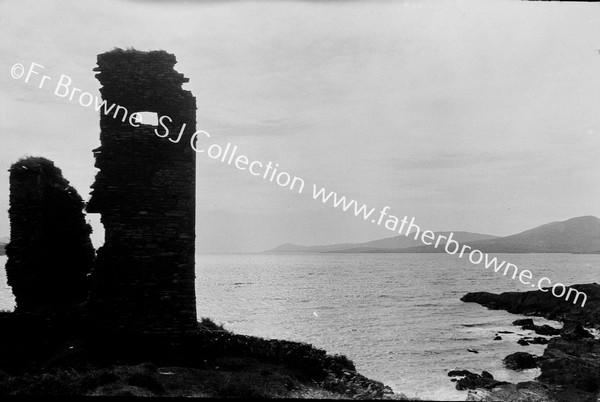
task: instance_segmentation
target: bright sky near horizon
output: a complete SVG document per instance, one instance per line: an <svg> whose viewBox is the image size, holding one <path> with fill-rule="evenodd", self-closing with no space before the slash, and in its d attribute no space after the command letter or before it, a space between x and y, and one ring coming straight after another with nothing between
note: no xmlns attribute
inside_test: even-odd
<svg viewBox="0 0 600 402"><path fill-rule="evenodd" d="M414 217L421 227L432 230L461 230L505 236L545 223L585 215L600 216L600 30L600 4L591 3L523 2L510 0L332 1L54 1L7 0L0 2L0 133L0 237L8 235L8 167L22 156L31 155L51 158L87 201L96 171L91 150L99 145L98 112L52 94L54 87L42 88L11 78L10 69L16 63L39 63L50 77L70 76L74 86L98 96L99 83L94 76L97 55L117 47L144 50L163 49L177 56L176 69L191 80L186 86L197 99L197 125L220 144L233 143L249 158L279 164L281 170L379 209L389 204L394 215ZM313 200L309 189L300 195L199 154L197 168L197 243L199 252L255 252L289 242L308 245L366 241L395 235L391 231ZM96 243L101 235L97 217L92 216Z"/></svg>

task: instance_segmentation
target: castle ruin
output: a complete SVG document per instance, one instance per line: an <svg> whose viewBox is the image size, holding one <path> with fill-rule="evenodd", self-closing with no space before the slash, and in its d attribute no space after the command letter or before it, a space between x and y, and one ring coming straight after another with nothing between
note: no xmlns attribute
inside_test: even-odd
<svg viewBox="0 0 600 402"><path fill-rule="evenodd" d="M182 89L182 84L189 80L175 70L176 57L164 51L116 50L98 55L96 75L102 86L100 92L106 104L100 110L100 147L94 150L95 166L99 169L92 187L91 198L86 208L88 213L99 213L105 229L105 243L98 251L95 265L91 275L90 310L101 325L109 329L143 333L178 334L193 332L197 327L195 292L195 168L196 154L187 141L174 142L165 136L166 126L176 135L185 124L187 134L195 132L196 101L191 92ZM170 118L161 120L164 126L159 126L158 121L163 115Z"/></svg>
<svg viewBox="0 0 600 402"><path fill-rule="evenodd" d="M85 301L89 292L87 277L94 261L95 252L89 236L92 230L83 213L84 202L77 192L63 176L61 170L50 160L39 157L27 157L15 162L10 169L10 204L9 213L11 233L10 242L5 249L8 259L6 265L7 280L12 289L16 303L16 312L23 313L40 312L49 313L56 312Z"/></svg>

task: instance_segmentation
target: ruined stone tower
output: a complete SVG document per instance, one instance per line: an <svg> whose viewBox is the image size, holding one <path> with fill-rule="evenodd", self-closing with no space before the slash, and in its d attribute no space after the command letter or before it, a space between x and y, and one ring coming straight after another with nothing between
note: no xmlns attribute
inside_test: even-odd
<svg viewBox="0 0 600 402"><path fill-rule="evenodd" d="M84 202L77 192L63 176L61 170L50 160L39 157L22 158L10 167L10 207L9 212L11 231L10 244L5 248L8 258L6 269L8 283L11 287L16 300L16 312L44 312L61 311L68 307L85 301L88 293L87 275L91 270L95 253L90 237L91 227L86 222L83 212Z"/></svg>
<svg viewBox="0 0 600 402"><path fill-rule="evenodd" d="M183 90L181 85L189 80L174 70L175 56L163 51L116 50L98 55L96 76L102 85L100 92L106 104L100 110L100 147L94 150L98 170L86 211L100 214L105 230L105 244L98 250L96 263L92 272L92 287L89 304L99 323L109 329L145 333L180 334L195 330L197 326L195 295L195 154L188 141L195 128L196 100L189 91ZM183 124L186 132L180 142L174 143Z"/></svg>

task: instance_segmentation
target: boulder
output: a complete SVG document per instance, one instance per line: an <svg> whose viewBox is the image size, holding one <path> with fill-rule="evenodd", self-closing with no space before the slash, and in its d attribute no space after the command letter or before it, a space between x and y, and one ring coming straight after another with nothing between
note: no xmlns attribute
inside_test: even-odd
<svg viewBox="0 0 600 402"><path fill-rule="evenodd" d="M529 340L528 339L529 344L539 344L543 345L548 343L550 341L546 338L542 337L534 337L533 339Z"/></svg>
<svg viewBox="0 0 600 402"><path fill-rule="evenodd" d="M508 383L494 380L490 373L484 372L480 375L472 373L467 375L456 382L456 389L459 390L475 389L480 388L487 389L491 389L499 385L506 384Z"/></svg>
<svg viewBox="0 0 600 402"><path fill-rule="evenodd" d="M571 340L588 339L592 339L595 337L591 333L586 330L578 323L571 321L567 321L561 331L560 336L565 339Z"/></svg>
<svg viewBox="0 0 600 402"><path fill-rule="evenodd" d="M512 325L519 326L534 325L533 319L520 319L513 321Z"/></svg>
<svg viewBox="0 0 600 402"><path fill-rule="evenodd" d="M540 326L536 325L524 325L523 324L522 329L527 330L533 330L536 334L550 336L558 335L560 334L560 330L545 324L545 325Z"/></svg>
<svg viewBox="0 0 600 402"><path fill-rule="evenodd" d="M520 370L533 368L537 368L536 356L530 354L526 352L517 352L512 354L505 357L503 361L505 366L510 369L515 370Z"/></svg>
<svg viewBox="0 0 600 402"><path fill-rule="evenodd" d="M470 374L475 374L467 370L453 370L448 372L448 376L454 377L457 376L466 376Z"/></svg>

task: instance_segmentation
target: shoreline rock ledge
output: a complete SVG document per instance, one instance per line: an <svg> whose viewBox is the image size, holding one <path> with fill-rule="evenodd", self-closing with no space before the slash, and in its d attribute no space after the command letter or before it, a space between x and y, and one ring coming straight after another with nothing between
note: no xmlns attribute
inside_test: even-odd
<svg viewBox="0 0 600 402"><path fill-rule="evenodd" d="M470 292L463 296L460 300L464 302L473 302L494 310L505 310L511 313L532 316L538 316L557 321L575 321L586 327L600 328L600 285L596 283L590 284L578 284L566 287L565 295L571 288L587 295L585 305L581 308L581 296L576 304L554 296L550 291L543 292L539 290L523 292L508 292L497 294L486 292Z"/></svg>
<svg viewBox="0 0 600 402"><path fill-rule="evenodd" d="M600 339L596 339L586 328L600 329L600 285L596 283L574 285L567 287L567 291L572 288L587 295L586 304L581 308L581 296L577 305L556 297L549 291L508 292L499 294L484 292L475 292L464 295L460 300L464 302L474 302L490 309L501 310L516 314L542 317L563 322L563 326L559 335L551 338L538 362L541 373L533 382L500 385L491 389L479 389L469 392L468 401L527 401L531 402L544 401L598 401L600 394Z"/></svg>

